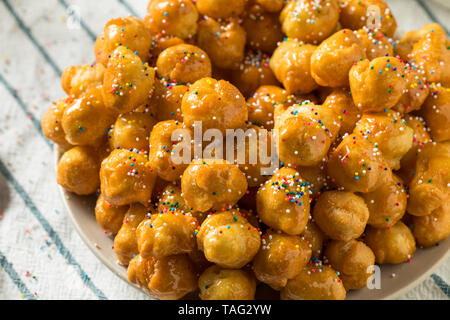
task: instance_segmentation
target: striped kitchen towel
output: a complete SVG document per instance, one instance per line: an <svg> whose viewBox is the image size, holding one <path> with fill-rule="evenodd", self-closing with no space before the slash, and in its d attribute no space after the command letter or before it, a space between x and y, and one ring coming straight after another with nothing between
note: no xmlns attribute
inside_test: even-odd
<svg viewBox="0 0 450 320"><path fill-rule="evenodd" d="M56 184L53 163L53 143L43 137L39 119L52 102L64 96L60 83L61 72L67 66L94 62L93 45L96 37L110 18L131 15L144 16L148 0L0 0L0 198L0 299L148 299L148 297L118 278L97 259L83 243L73 228L59 196ZM404 30L416 29L432 21L440 22L448 31L450 27L450 10L439 1L409 0L390 0L389 3L398 21L399 27ZM400 299L450 299L450 259L429 278Z"/></svg>

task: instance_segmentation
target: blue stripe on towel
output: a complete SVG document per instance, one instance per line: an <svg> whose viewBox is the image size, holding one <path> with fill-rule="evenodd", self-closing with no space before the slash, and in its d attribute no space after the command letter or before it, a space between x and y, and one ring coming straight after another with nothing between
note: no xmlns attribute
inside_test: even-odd
<svg viewBox="0 0 450 320"><path fill-rule="evenodd" d="M23 281L22 281L10 262L9 262L1 251L0 252L0 264L16 286L26 299L31 300L36 300L35 296L30 292L28 288Z"/></svg>
<svg viewBox="0 0 450 320"><path fill-rule="evenodd" d="M40 52L44 58L50 65L58 76L60 76L62 72L61 70L52 59L46 51L42 46L31 33L30 29L26 26L22 20L18 15L14 9L13 9L8 0L2 0L2 1L12 16L13 16L21 30L26 34L29 39Z"/></svg>
<svg viewBox="0 0 450 320"><path fill-rule="evenodd" d="M47 220L38 209L29 196L0 159L0 172L14 188L20 196L28 208L43 227L58 249L59 253L64 257L69 264L73 266L78 273L84 284L101 300L106 300L107 298L101 290L97 288L80 265L74 258L69 250L66 248L58 234L51 226Z"/></svg>

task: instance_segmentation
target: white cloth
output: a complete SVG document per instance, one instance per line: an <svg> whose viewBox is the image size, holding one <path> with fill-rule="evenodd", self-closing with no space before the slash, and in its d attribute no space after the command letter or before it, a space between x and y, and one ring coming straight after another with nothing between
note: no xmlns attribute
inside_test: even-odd
<svg viewBox="0 0 450 320"><path fill-rule="evenodd" d="M148 297L130 286L112 273L91 253L74 230L58 193L55 178L52 147L41 135L39 123L44 112L52 102L65 95L60 87L59 72L67 66L94 62L93 46L94 38L110 18L130 15L128 5L143 18L148 0L95 0L45 0L41 1L25 0L0 0L0 215L0 299L96 299L100 298L117 299L147 299ZM404 0L389 1L400 27L404 30L415 29L431 21L430 17L416 1ZM430 278L400 298L405 299L449 299L443 291L446 282L450 284L450 260L435 273L444 281L441 288ZM427 6L440 22L450 28L450 10L436 2L426 1ZM83 28L77 29L70 12L80 13L82 22L92 33Z"/></svg>

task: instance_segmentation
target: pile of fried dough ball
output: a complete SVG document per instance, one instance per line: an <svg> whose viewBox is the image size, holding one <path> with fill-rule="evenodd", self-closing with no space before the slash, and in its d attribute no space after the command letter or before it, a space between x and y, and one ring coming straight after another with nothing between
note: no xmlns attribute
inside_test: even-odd
<svg viewBox="0 0 450 320"><path fill-rule="evenodd" d="M365 287L375 264L396 264L413 261L416 248L435 246L450 234L450 42L443 28L434 22L396 39L396 20L383 0L151 0L143 21L132 16L110 20L95 42L95 64L67 67L62 76L62 87L68 96L55 102L43 116L42 125L45 135L64 150L57 169L57 183L76 195L97 195L95 216L103 230L114 237L114 249L119 263L128 267L128 280L158 299L177 299L196 294L202 299L255 299L261 287L270 288L283 299L345 299L348 291ZM172 150L182 139L173 139L172 133L181 128L193 132L195 121L202 121L202 130L214 128L224 133L230 128L278 129L277 150L282 167L271 176L261 175L261 164L238 164L215 158L193 159L191 163L175 165L171 157ZM367 8L372 5L379 6L381 15L375 29L368 28Z"/></svg>

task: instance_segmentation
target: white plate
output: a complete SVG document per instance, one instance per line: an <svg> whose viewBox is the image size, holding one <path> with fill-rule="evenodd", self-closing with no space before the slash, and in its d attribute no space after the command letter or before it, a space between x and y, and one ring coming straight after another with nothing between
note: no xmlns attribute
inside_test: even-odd
<svg viewBox="0 0 450 320"><path fill-rule="evenodd" d="M418 249L411 263L404 263L397 265L385 265L381 266L381 289L363 289L350 291L347 295L347 299L353 300L358 299L368 300L377 299L394 299L407 292L419 284L431 275L436 268L449 257L450 241L450 236L437 246L426 249ZM96 199L94 196L78 196L67 191L59 186L60 193L75 228L82 239L90 249L100 260L104 264L114 273L119 277L137 289L137 287L128 282L125 267L118 264L113 249L113 239L105 234L101 227L97 224L94 211ZM273 297L273 293L269 293L270 290L261 288L258 298L268 298ZM57 164L60 154L59 148L55 148L55 164Z"/></svg>

